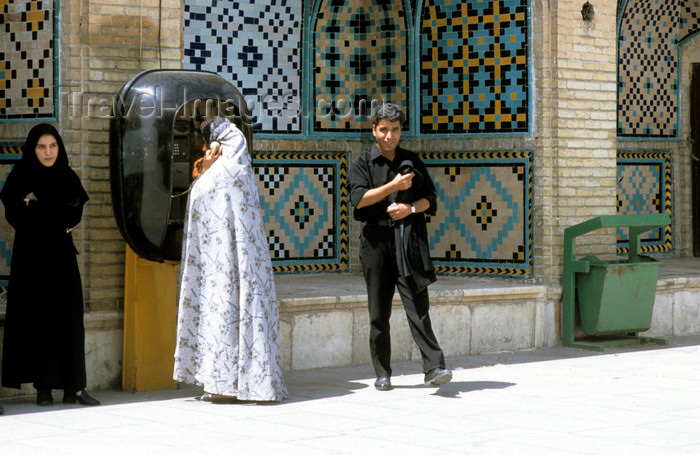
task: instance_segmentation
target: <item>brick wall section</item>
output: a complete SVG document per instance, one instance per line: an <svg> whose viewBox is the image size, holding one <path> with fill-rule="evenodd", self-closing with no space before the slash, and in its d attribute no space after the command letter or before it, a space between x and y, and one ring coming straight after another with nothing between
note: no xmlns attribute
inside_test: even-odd
<svg viewBox="0 0 700 455"><path fill-rule="evenodd" d="M562 250L564 229L593 217L616 214L616 4L595 3L595 18L590 22L583 21L581 14L582 1L563 0L556 2L538 2L533 5L533 50L536 86L535 101L536 122L534 139L536 144L535 273L543 282L560 283L563 264ZM577 253L605 256L615 253L615 230L604 230L584 237L578 243Z"/></svg>
<svg viewBox="0 0 700 455"><path fill-rule="evenodd" d="M80 175L90 198L85 211L81 228L76 234L76 243L81 254L79 259L83 275L86 304L91 311L122 309L124 294L124 266L125 244L116 226L112 208L109 175L109 117L112 101L125 82L143 70L162 68L180 68L182 60L182 3L178 0L163 0L160 12L157 0L79 0L62 2L62 18L60 40L61 62L61 106L60 127L69 152L72 165ZM160 50L158 47L160 17Z"/></svg>

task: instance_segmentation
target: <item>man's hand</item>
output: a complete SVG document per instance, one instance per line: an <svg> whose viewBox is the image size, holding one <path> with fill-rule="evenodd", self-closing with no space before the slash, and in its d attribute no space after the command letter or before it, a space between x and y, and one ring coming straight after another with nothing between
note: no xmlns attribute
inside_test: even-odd
<svg viewBox="0 0 700 455"><path fill-rule="evenodd" d="M379 187L368 190L356 206L357 209L372 205L387 197L393 193L411 188L412 184L412 180L414 176L414 171L407 174L397 174L394 179ZM410 212L410 205L409 207L409 214Z"/></svg>
<svg viewBox="0 0 700 455"><path fill-rule="evenodd" d="M397 174L395 178L391 182L394 187L396 188L395 191L400 191L409 189L412 185L412 180L415 174L414 172L411 172L407 174Z"/></svg>
<svg viewBox="0 0 700 455"><path fill-rule="evenodd" d="M387 208L387 212L389 216L392 220L400 220L410 215L411 213L411 205L404 203L393 203Z"/></svg>

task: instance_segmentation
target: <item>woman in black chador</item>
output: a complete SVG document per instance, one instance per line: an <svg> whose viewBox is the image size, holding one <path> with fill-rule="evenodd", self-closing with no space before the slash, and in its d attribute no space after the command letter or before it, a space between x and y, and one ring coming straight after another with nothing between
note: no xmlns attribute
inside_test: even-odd
<svg viewBox="0 0 700 455"><path fill-rule="evenodd" d="M20 388L23 383L32 383L37 391L37 404L44 406L53 404L51 389L64 389L63 402L96 405L101 404L86 393L86 370L85 363L82 286L71 231L81 219L84 204L89 199L76 173L70 168L64 144L56 129L48 124L40 124L31 129L24 145L22 157L9 174L0 194L8 223L15 229L9 284L2 359L2 387Z"/></svg>

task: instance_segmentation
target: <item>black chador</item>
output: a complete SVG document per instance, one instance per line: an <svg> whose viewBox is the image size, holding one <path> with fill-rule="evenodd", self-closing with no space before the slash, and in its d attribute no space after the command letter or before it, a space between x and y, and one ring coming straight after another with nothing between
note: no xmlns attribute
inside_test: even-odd
<svg viewBox="0 0 700 455"><path fill-rule="evenodd" d="M0 194L7 220L15 230L12 253L2 358L2 387L20 388L22 383L33 383L36 389L62 389L68 393L80 392L86 385L82 286L71 231L81 220L84 204L89 199L77 175L69 166L66 151L59 134L53 126L41 123L30 131L23 149L23 156L10 173ZM52 134L58 144L58 154L54 164L48 167L40 161L36 151L40 138Z"/></svg>

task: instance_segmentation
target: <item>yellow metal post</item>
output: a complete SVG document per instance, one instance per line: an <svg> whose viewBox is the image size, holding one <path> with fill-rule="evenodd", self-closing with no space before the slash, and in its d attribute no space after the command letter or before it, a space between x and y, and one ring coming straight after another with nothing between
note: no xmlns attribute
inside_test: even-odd
<svg viewBox="0 0 700 455"><path fill-rule="evenodd" d="M177 262L167 261L162 263L150 261L140 257L127 245L125 277L124 329L122 386L124 390L139 391L174 389L177 383L172 379L176 338L177 310Z"/></svg>

